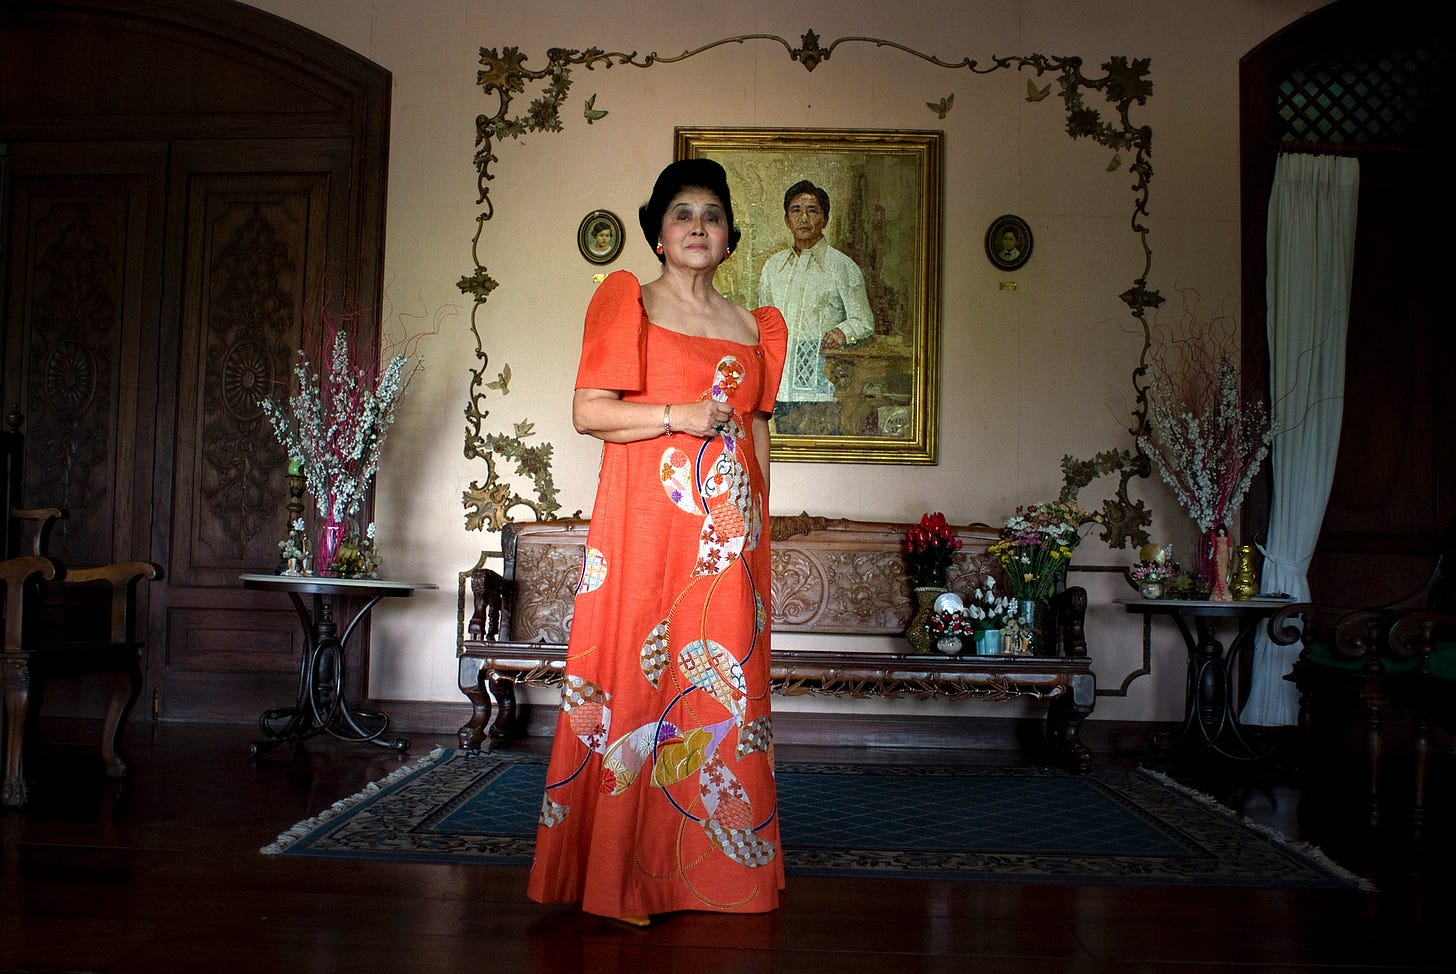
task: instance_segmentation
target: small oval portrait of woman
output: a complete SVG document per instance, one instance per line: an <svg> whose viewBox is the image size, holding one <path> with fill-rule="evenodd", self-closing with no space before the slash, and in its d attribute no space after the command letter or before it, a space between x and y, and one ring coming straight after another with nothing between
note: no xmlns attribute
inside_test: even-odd
<svg viewBox="0 0 1456 974"><path fill-rule="evenodd" d="M620 254L623 244L623 230L621 220L608 210L594 210L585 216L578 228L578 246L583 257L589 262L595 264L605 264L611 262Z"/></svg>

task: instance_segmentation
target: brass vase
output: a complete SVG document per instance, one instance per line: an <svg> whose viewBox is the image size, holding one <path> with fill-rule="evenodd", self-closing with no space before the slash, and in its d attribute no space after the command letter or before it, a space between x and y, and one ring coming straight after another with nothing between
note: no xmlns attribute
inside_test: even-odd
<svg viewBox="0 0 1456 974"><path fill-rule="evenodd" d="M1249 544L1238 546L1236 566L1231 591L1234 601L1247 601L1254 598L1258 591L1258 581L1254 571L1254 546Z"/></svg>

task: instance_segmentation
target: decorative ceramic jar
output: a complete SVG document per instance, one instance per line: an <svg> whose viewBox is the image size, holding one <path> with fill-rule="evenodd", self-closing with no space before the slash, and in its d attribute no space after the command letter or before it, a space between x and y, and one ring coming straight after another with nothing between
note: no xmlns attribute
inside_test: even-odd
<svg viewBox="0 0 1456 974"><path fill-rule="evenodd" d="M945 588L938 586L916 586L914 590L916 601L916 610L905 632L906 637L915 653L924 654L931 650L931 638L926 626L926 622L933 610L936 599L946 592Z"/></svg>
<svg viewBox="0 0 1456 974"><path fill-rule="evenodd" d="M1150 600L1160 599L1163 595L1164 591L1164 584L1160 581L1146 581L1140 585L1139 591L1143 598Z"/></svg>
<svg viewBox="0 0 1456 974"><path fill-rule="evenodd" d="M948 656L955 655L961 651L963 647L962 637L957 636L943 636L936 640L935 645L936 650L940 653Z"/></svg>

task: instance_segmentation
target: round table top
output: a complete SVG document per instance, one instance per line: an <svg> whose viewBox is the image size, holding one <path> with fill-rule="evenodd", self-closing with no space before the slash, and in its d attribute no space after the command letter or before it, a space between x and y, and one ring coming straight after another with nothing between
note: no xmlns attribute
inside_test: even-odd
<svg viewBox="0 0 1456 974"><path fill-rule="evenodd" d="M407 597L417 590L428 590L439 589L435 583L399 580L318 576L279 575L268 573L245 573L238 576L246 588L324 595L356 595L390 597Z"/></svg>

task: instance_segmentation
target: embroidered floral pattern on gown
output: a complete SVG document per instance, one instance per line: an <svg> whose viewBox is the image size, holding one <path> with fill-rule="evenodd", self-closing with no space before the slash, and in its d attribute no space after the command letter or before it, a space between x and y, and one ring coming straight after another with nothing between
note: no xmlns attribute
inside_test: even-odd
<svg viewBox="0 0 1456 974"><path fill-rule="evenodd" d="M754 413L771 412L785 355L786 325L775 308L755 310L760 342L754 346L678 334L648 323L635 277L618 271L601 284L589 307L576 387L618 389L628 401L685 402L707 396L733 405L733 419L711 440L679 434L625 444L604 444L600 479L577 593L561 704L528 893L541 902L580 902L587 912L613 916L693 909L758 912L776 909L783 884L768 694L770 565L765 488L752 443Z"/></svg>

